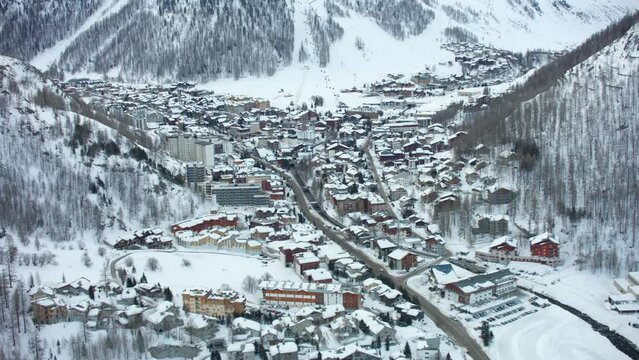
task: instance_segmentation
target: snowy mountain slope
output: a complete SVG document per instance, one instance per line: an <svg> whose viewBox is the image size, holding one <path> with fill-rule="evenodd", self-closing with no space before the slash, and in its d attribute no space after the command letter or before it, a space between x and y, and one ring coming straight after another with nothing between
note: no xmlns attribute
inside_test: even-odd
<svg viewBox="0 0 639 360"><path fill-rule="evenodd" d="M495 152L513 149L512 141L521 141L519 151L522 160L518 167L493 166L499 178L504 180L502 185L512 185L519 191L517 204L507 209L517 224L535 233L551 231L557 234L562 242L562 250L569 260L581 266L618 273L627 270L637 269L639 238L639 187L639 158L636 153L639 146L639 43L639 16L637 14L625 34L570 70L544 92L516 107L510 117L487 131L504 134L511 142Z"/></svg>
<svg viewBox="0 0 639 360"><path fill-rule="evenodd" d="M128 80L205 80L270 75L290 67L329 74L333 79L346 74L349 81L365 78L369 81L380 72L420 71L427 65L436 65L442 57L441 43L460 35L507 49L521 51L533 48L561 49L578 43L603 26L639 5L631 0L480 0L469 2L450 0L318 0L314 1L280 0L265 3L249 1L144 0L96 0L88 2L64 1L4 0L0 5L0 53L30 61L42 70L57 63L66 73L120 76ZM303 44L311 62L299 55ZM379 69L373 75L358 69ZM316 68L332 66L337 73Z"/></svg>
<svg viewBox="0 0 639 360"><path fill-rule="evenodd" d="M59 88L34 68L17 60L0 56L0 154L0 226L18 235L21 240L35 237L57 241L78 240L87 236L99 240L106 232L161 225L171 220L188 216L200 205L198 198L188 190L169 181L170 176L160 176L160 171L170 175L173 168L170 161L161 155L152 155L129 139L152 146L154 140L129 130L110 117L92 110L89 106L64 96Z"/></svg>

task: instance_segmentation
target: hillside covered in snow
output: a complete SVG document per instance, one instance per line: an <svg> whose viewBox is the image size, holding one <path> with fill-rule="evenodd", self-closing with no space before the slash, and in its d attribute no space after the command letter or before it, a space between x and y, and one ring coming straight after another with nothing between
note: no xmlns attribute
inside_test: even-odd
<svg viewBox="0 0 639 360"><path fill-rule="evenodd" d="M448 60L450 55L439 46L451 40L476 41L517 52L540 48L557 50L576 45L589 35L638 5L628 0L586 1L564 0L483 0L468 2L449 0L337 0L300 1L294 0L259 1L123 0L60 1L6 0L0 2L0 54L27 60L44 71L54 64L54 70L69 74L120 77L126 80L207 80L272 75L287 68L311 70L329 67L332 77L358 81L364 76L369 81L388 72L419 71Z"/></svg>
<svg viewBox="0 0 639 360"><path fill-rule="evenodd" d="M568 261L583 267L615 273L637 269L639 233L639 217L637 205L639 201L639 158L637 154L639 135L639 26L639 15L635 14L592 38L575 50L556 62L540 69L528 82L492 106L482 114L467 116L473 120L467 130L476 141L498 146L494 156L497 161L493 169L503 181L502 185L517 189L518 202L507 210L518 225L533 233L549 231L559 234ZM514 151L518 161L503 165L509 151ZM538 90L538 95L529 97Z"/></svg>
<svg viewBox="0 0 639 360"><path fill-rule="evenodd" d="M78 100L64 95L59 87L33 67L17 60L0 56L0 151L3 155L0 160L0 230L16 234L23 243L34 238L64 241L92 238L98 241L109 231L129 230L144 226L155 226L171 219L189 216L199 204L199 198L178 184L181 180L177 164L154 150L159 139L132 130L125 124Z"/></svg>

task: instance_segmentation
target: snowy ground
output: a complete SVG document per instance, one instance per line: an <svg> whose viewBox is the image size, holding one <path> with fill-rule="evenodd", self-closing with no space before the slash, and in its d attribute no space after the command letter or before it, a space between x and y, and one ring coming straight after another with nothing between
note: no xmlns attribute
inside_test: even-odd
<svg viewBox="0 0 639 360"><path fill-rule="evenodd" d="M525 359L529 360L578 359L628 359L625 355L619 351L604 337L593 330L590 325L566 311L554 305L547 308L541 309L535 308L536 312L520 317L516 314L504 318L518 317L518 319L505 325L490 327L496 337L488 349L492 359ZM443 312L453 318L459 318L470 334L480 342L479 331L474 329L480 325L480 321L466 321L466 316L451 308L452 303L442 298L437 294L429 291L425 276L416 276L408 279L408 286L417 290L432 301ZM523 302L521 303L529 311L533 307Z"/></svg>
<svg viewBox="0 0 639 360"><path fill-rule="evenodd" d="M621 334L636 344L639 344L639 330L628 325L629 321L636 322L639 318L637 314L620 314L608 308L607 296L617 292L613 285L613 278L604 274L594 274L587 271L580 271L571 266L564 266L556 271L544 265L512 263L508 266L513 269L525 270L529 273L520 277L519 284L548 295L566 304L576 308Z"/></svg>
<svg viewBox="0 0 639 360"><path fill-rule="evenodd" d="M567 359L596 360L629 359L626 355L617 350L607 339L597 333L585 322L556 306L551 306L508 325L494 328L495 341L489 348L491 358L497 360L525 359L532 360L562 360Z"/></svg>
<svg viewBox="0 0 639 360"><path fill-rule="evenodd" d="M254 256L235 254L202 253L192 252L187 253L177 252L172 253L160 252L138 252L129 256L132 260L139 276L144 272L150 284L160 282L162 286L169 286L175 295L179 294L188 287L200 287L217 289L226 283L233 289L245 295L249 301L256 302L260 299L259 293L248 294L242 288L242 282L247 275L257 278L261 277L265 272L272 275L274 280L282 280L301 281L292 268L287 268L278 260L265 260ZM154 273L145 268L147 260L154 256L159 262L161 268ZM191 260L191 266L187 267L183 266L183 259ZM175 298L176 303L181 306L181 299ZM124 266L123 260L118 266Z"/></svg>

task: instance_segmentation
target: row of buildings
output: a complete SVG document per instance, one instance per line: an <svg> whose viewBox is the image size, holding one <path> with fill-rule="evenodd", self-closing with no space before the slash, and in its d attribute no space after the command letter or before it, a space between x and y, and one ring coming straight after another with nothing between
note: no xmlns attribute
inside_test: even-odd
<svg viewBox="0 0 639 360"><path fill-rule="evenodd" d="M547 232L533 237L528 240L529 248L520 248L515 240L509 236L504 236L496 239L485 249L475 251L475 258L479 260L493 262L507 262L511 261L532 262L553 266L559 265L561 262L559 255L559 244L552 234Z"/></svg>

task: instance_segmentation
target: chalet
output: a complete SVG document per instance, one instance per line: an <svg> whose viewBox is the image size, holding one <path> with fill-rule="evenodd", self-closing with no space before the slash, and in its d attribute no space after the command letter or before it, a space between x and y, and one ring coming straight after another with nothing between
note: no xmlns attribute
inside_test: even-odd
<svg viewBox="0 0 639 360"><path fill-rule="evenodd" d="M381 224L382 230L385 235L393 236L397 235L410 236L412 235L412 227L409 221L402 220L387 220Z"/></svg>
<svg viewBox="0 0 639 360"><path fill-rule="evenodd" d="M351 258L344 258L336 261L334 267L334 271L336 275L343 277L347 277L353 280L357 280L362 278L367 275L368 270L365 265L359 262L355 261Z"/></svg>
<svg viewBox="0 0 639 360"><path fill-rule="evenodd" d="M304 277L311 283L332 283L333 281L332 275L330 271L323 269L317 268L319 269L313 269L307 270L303 272Z"/></svg>
<svg viewBox="0 0 639 360"><path fill-rule="evenodd" d="M87 315L90 309L91 305L88 300L83 300L73 305L68 306L68 321L74 321L85 322L87 318Z"/></svg>
<svg viewBox="0 0 639 360"><path fill-rule="evenodd" d="M424 313L419 308L419 307L409 302L404 302L397 304L393 307L399 312L400 318L400 322L411 323L414 321L420 320L424 318Z"/></svg>
<svg viewBox="0 0 639 360"><path fill-rule="evenodd" d="M493 240L489 247L489 252L493 254L502 255L506 255L517 254L517 248L515 240L511 237L507 236L503 236L494 240Z"/></svg>
<svg viewBox="0 0 639 360"><path fill-rule="evenodd" d="M365 349L355 344L350 344L335 350L325 351L321 354L323 354L322 358L328 360L377 360L381 359L374 350L370 349Z"/></svg>
<svg viewBox="0 0 639 360"><path fill-rule="evenodd" d="M269 348L270 359L274 360L298 360L298 349L297 345L293 342L287 342L274 345Z"/></svg>
<svg viewBox="0 0 639 360"><path fill-rule="evenodd" d="M154 299L158 299L163 298L163 289L157 284L137 283L134 288L138 295L141 296L149 297Z"/></svg>
<svg viewBox="0 0 639 360"><path fill-rule="evenodd" d="M434 208L436 212L446 212L453 211L459 208L460 204L459 199L456 195L450 193L445 195L440 196L440 198L436 200Z"/></svg>
<svg viewBox="0 0 639 360"><path fill-rule="evenodd" d="M292 116L292 119L299 122L299 121L304 122L310 122L317 121L319 117L317 113L313 111L309 110L304 110Z"/></svg>
<svg viewBox="0 0 639 360"><path fill-rule="evenodd" d="M41 324L53 324L58 322L67 320L67 305L63 300L54 297L52 298L41 298L32 302L32 314L34 323Z"/></svg>
<svg viewBox="0 0 639 360"><path fill-rule="evenodd" d="M464 131L460 131L448 137L448 141L451 146L455 146L464 142L468 137L468 133Z"/></svg>
<svg viewBox="0 0 639 360"><path fill-rule="evenodd" d="M349 238L349 240L359 243L363 243L371 238L371 236L370 232L367 228L360 226L351 226L345 230Z"/></svg>
<svg viewBox="0 0 639 360"><path fill-rule="evenodd" d="M269 347L274 344L280 339L279 332L275 329L272 327L263 327L261 330L260 341L263 346L268 347Z"/></svg>
<svg viewBox="0 0 639 360"><path fill-rule="evenodd" d="M531 238L530 241L530 250L532 255L536 256L554 258L559 257L559 244L551 233L546 232Z"/></svg>
<svg viewBox="0 0 639 360"><path fill-rule="evenodd" d="M513 201L516 195L515 192L506 187L500 187L495 185L490 187L487 191L487 201L491 204L508 204Z"/></svg>
<svg viewBox="0 0 639 360"><path fill-rule="evenodd" d="M397 245L389 240L388 238L382 238L375 240L373 243L373 249L377 251L379 257L383 259L386 259L390 253L394 251L397 247Z"/></svg>
<svg viewBox="0 0 639 360"><path fill-rule="evenodd" d="M435 190L431 189L429 189L422 192L421 197L422 202L428 203L432 202L437 199L438 195L438 194Z"/></svg>
<svg viewBox="0 0 639 360"><path fill-rule="evenodd" d="M228 360L254 360L256 356L256 352L255 347L253 343L248 343L244 344L238 343L232 343L227 345L226 352Z"/></svg>
<svg viewBox="0 0 639 360"><path fill-rule="evenodd" d="M259 337L261 334L261 325L256 321L252 320L242 317L238 317L233 319L231 326L232 333L234 338L240 338L244 340L250 337Z"/></svg>
<svg viewBox="0 0 639 360"><path fill-rule="evenodd" d="M32 301L38 300L44 298L51 298L55 297L55 291L51 288L47 286L39 286L31 288L28 292L29 297L30 296Z"/></svg>
<svg viewBox="0 0 639 360"><path fill-rule="evenodd" d="M396 249L388 255L389 263L389 267L394 270L407 270L412 268L416 265L417 261L417 256L412 253L402 249Z"/></svg>
<svg viewBox="0 0 639 360"><path fill-rule="evenodd" d="M511 162L516 161L518 158L517 154L511 151L503 151L498 155L497 162L500 165L507 165Z"/></svg>
<svg viewBox="0 0 639 360"><path fill-rule="evenodd" d="M56 285L55 290L56 294L61 294L65 295L74 296L84 294L88 294L91 284L89 280L83 277L67 283L61 283Z"/></svg>
<svg viewBox="0 0 639 360"><path fill-rule="evenodd" d="M153 309L146 310L142 315L146 326L158 332L165 332L183 325L183 321L179 318L179 312L178 308L168 301L165 301L160 303Z"/></svg>
<svg viewBox="0 0 639 360"><path fill-rule="evenodd" d="M289 244L285 245L280 248L280 258L284 264L288 266L288 265L293 263L295 254L307 252L308 250L312 248L312 245L307 243L296 243L294 244Z"/></svg>
<svg viewBox="0 0 639 360"><path fill-rule="evenodd" d="M293 260L295 270L298 275L303 275L305 271L319 268L319 263L320 263L319 259L316 255L311 252L302 252L294 255Z"/></svg>
<svg viewBox="0 0 639 360"><path fill-rule="evenodd" d="M329 325L331 330L335 336L340 342L355 338L360 336L360 331L357 320L350 315L346 315L338 318L332 321Z"/></svg>
<svg viewBox="0 0 639 360"><path fill-rule="evenodd" d="M116 323L120 326L127 329L136 329L143 325L144 320L142 315L144 311L144 309L136 305L132 305L123 310L116 313L115 318Z"/></svg>
<svg viewBox="0 0 639 360"><path fill-rule="evenodd" d="M441 255L445 253L445 240L439 235L429 235L424 241L424 250L436 254Z"/></svg>
<svg viewBox="0 0 639 360"><path fill-rule="evenodd" d="M382 342L394 339L395 334L395 330L389 324L385 322L380 320L377 316L365 310L356 310L351 314L359 323L363 323L369 335L370 335L374 338L379 338Z"/></svg>
<svg viewBox="0 0 639 360"><path fill-rule="evenodd" d="M389 196L391 200L391 201L395 201L401 198L402 197L407 195L407 193L406 189L402 186L396 183L388 183L390 191Z"/></svg>
<svg viewBox="0 0 639 360"><path fill-rule="evenodd" d="M440 339L436 337L427 338L421 337L412 340L408 342L411 352L413 359L432 360L440 360Z"/></svg>

